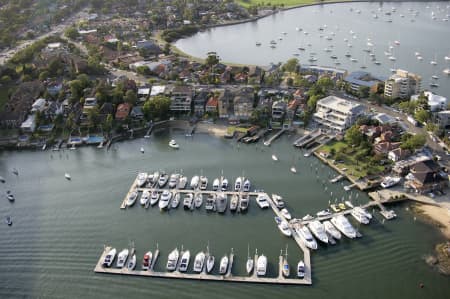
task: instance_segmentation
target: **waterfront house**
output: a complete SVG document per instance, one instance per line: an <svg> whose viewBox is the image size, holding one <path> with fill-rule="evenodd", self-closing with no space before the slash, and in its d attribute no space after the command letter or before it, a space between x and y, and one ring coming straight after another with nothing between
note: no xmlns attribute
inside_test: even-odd
<svg viewBox="0 0 450 299"><path fill-rule="evenodd" d="M440 129L447 130L449 127L450 129L450 110L444 110L446 111L441 111L437 113L437 123Z"/></svg>
<svg viewBox="0 0 450 299"><path fill-rule="evenodd" d="M166 86L164 85L154 85L151 87L150 98L151 98L158 95L163 94L164 94L166 90Z"/></svg>
<svg viewBox="0 0 450 299"><path fill-rule="evenodd" d="M245 120L249 119L254 109L253 108L253 98L243 95L237 95L239 96L235 96L233 101L234 107L234 114L237 118Z"/></svg>
<svg viewBox="0 0 450 299"><path fill-rule="evenodd" d="M201 88L197 90L196 89L195 95L193 99L194 107L194 112L196 116L201 116L204 114L205 110L205 106L208 99L209 91L206 89Z"/></svg>
<svg viewBox="0 0 450 299"><path fill-rule="evenodd" d="M176 85L178 86L173 86L171 91L170 94L171 102L170 109L171 111L190 112L191 110L191 105L193 93L192 88L189 86L180 86Z"/></svg>
<svg viewBox="0 0 450 299"><path fill-rule="evenodd" d="M443 96L437 95L429 91L426 91L422 94L428 99L428 103L429 109L431 112L435 112L447 109L447 107L449 103L447 98ZM421 95L417 94L411 96L411 101L417 101Z"/></svg>
<svg viewBox="0 0 450 299"><path fill-rule="evenodd" d="M150 95L150 91L151 89L147 87L140 87L142 88L138 88L137 96L140 102L144 102L148 99Z"/></svg>
<svg viewBox="0 0 450 299"><path fill-rule="evenodd" d="M282 100L278 100L278 101L273 102L272 107L272 120L275 121L279 122L282 121L286 113L287 106L286 102Z"/></svg>
<svg viewBox="0 0 450 299"><path fill-rule="evenodd" d="M218 97L218 106L219 118L228 118L234 114L233 97L233 95L229 89L223 89L225 90L220 90Z"/></svg>
<svg viewBox="0 0 450 299"><path fill-rule="evenodd" d="M213 96L208 99L208 100L205 107L205 111L211 113L217 113L218 109L218 97L214 96Z"/></svg>
<svg viewBox="0 0 450 299"><path fill-rule="evenodd" d="M359 92L360 88L363 87L367 87L372 92L376 92L378 88L379 84L385 81L385 78L378 77L374 76L367 72L363 71L356 71L351 73L344 78L344 81L349 84L350 89L354 92Z"/></svg>
<svg viewBox="0 0 450 299"><path fill-rule="evenodd" d="M35 116L34 114L30 114L25 121L21 124L20 129L24 132L28 133L32 133L35 131L36 127L36 123Z"/></svg>
<svg viewBox="0 0 450 299"><path fill-rule="evenodd" d="M411 73L407 71L398 69L395 74L389 77L389 79L385 81L384 96L393 99L398 98L405 99L409 98L411 95L419 93L421 88L421 77L415 74Z"/></svg>
<svg viewBox="0 0 450 299"><path fill-rule="evenodd" d="M127 103L122 103L118 105L115 116L115 119L119 121L122 121L126 119L130 113L131 109L131 104Z"/></svg>
<svg viewBox="0 0 450 299"><path fill-rule="evenodd" d="M405 183L405 187L409 189L413 189L416 193L426 193L436 191L441 191L448 186L448 176L435 161L431 160L427 160L418 163L410 167L410 171L411 175L409 175L410 180Z"/></svg>
<svg viewBox="0 0 450 299"><path fill-rule="evenodd" d="M393 162L397 162L401 160L403 160L408 157L411 153L410 151L406 149L397 148L388 152L388 159L392 160Z"/></svg>

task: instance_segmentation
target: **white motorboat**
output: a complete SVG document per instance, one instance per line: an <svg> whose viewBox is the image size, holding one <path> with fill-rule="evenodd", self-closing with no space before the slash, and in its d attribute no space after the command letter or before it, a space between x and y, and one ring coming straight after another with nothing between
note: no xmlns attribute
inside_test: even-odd
<svg viewBox="0 0 450 299"><path fill-rule="evenodd" d="M286 256L284 259L283 257L282 272L283 276L287 278L288 278L290 274L290 270L288 262Z"/></svg>
<svg viewBox="0 0 450 299"><path fill-rule="evenodd" d="M201 252L197 253L196 257L195 255L193 270L194 272L199 273L203 270L205 258L205 254L202 250Z"/></svg>
<svg viewBox="0 0 450 299"><path fill-rule="evenodd" d="M236 192L237 192L241 191L242 185L242 179L241 177L237 177L235 181L235 185L234 188Z"/></svg>
<svg viewBox="0 0 450 299"><path fill-rule="evenodd" d="M308 227L310 230L314 235L318 239L322 242L324 243L328 243L328 235L327 235L323 224L317 220L314 220L308 223Z"/></svg>
<svg viewBox="0 0 450 299"><path fill-rule="evenodd" d="M71 180L71 175L69 173L65 173L65 177L67 180Z"/></svg>
<svg viewBox="0 0 450 299"><path fill-rule="evenodd" d="M341 239L341 234L331 222L327 220L328 221L324 221L323 224L325 228L325 231L331 236L335 239Z"/></svg>
<svg viewBox="0 0 450 299"><path fill-rule="evenodd" d="M249 196L246 194L242 194L241 196L240 194L239 205L239 210L242 212L247 210L249 205Z"/></svg>
<svg viewBox="0 0 450 299"><path fill-rule="evenodd" d="M249 192L251 187L251 183L249 179L245 179L244 183L243 184L243 191L245 192Z"/></svg>
<svg viewBox="0 0 450 299"><path fill-rule="evenodd" d="M157 184L160 176L160 172L159 171L155 171L157 172L154 172L151 178L153 179L150 182L152 186L156 187Z"/></svg>
<svg viewBox="0 0 450 299"><path fill-rule="evenodd" d="M132 191L127 198L126 205L126 206L131 207L136 201L138 194L138 192L136 191Z"/></svg>
<svg viewBox="0 0 450 299"><path fill-rule="evenodd" d="M325 210L320 211L316 213L317 217L323 217L331 215L331 211L329 209L325 209Z"/></svg>
<svg viewBox="0 0 450 299"><path fill-rule="evenodd" d="M184 198L183 201L183 206L185 210L190 210L192 208L193 202L193 194L191 193L187 193Z"/></svg>
<svg viewBox="0 0 450 299"><path fill-rule="evenodd" d="M223 191L227 191L228 189L228 180L227 178L223 178L221 184L221 190Z"/></svg>
<svg viewBox="0 0 450 299"><path fill-rule="evenodd" d="M220 180L219 178L215 178L212 185L212 189L213 191L217 191L219 189L220 185Z"/></svg>
<svg viewBox="0 0 450 299"><path fill-rule="evenodd" d="M201 193L197 193L195 196L194 200L194 204L195 208L200 208L202 206L203 200L203 194Z"/></svg>
<svg viewBox="0 0 450 299"><path fill-rule="evenodd" d="M13 194L9 193L7 194L7 198L10 202L14 202L15 200L15 198Z"/></svg>
<svg viewBox="0 0 450 299"><path fill-rule="evenodd" d="M344 204L348 206L350 208L354 208L353 203L352 205L351 201L344 201Z"/></svg>
<svg viewBox="0 0 450 299"><path fill-rule="evenodd" d="M170 191L166 190L164 190L161 195L160 198L158 205L159 205L160 210L163 210L168 208L170 200L172 196L172 194Z"/></svg>
<svg viewBox="0 0 450 299"><path fill-rule="evenodd" d="M365 209L361 207L357 206L358 207L354 207L354 210L356 210L370 220L371 218L372 220L373 215Z"/></svg>
<svg viewBox="0 0 450 299"><path fill-rule="evenodd" d="M267 257L263 255L260 255L257 260L256 270L257 276L264 276L266 275L267 265Z"/></svg>
<svg viewBox="0 0 450 299"><path fill-rule="evenodd" d="M214 267L215 262L215 258L214 256L209 254L206 260L206 267L207 273L210 273Z"/></svg>
<svg viewBox="0 0 450 299"><path fill-rule="evenodd" d="M142 263L142 270L149 270L151 266L152 262L152 253L153 252L149 251L144 255Z"/></svg>
<svg viewBox="0 0 450 299"><path fill-rule="evenodd" d="M130 258L127 265L128 270L134 270L136 266L136 256L134 253Z"/></svg>
<svg viewBox="0 0 450 299"><path fill-rule="evenodd" d="M305 265L303 261L301 260L300 260L297 266L297 277L300 278L304 278L305 274Z"/></svg>
<svg viewBox="0 0 450 299"><path fill-rule="evenodd" d="M179 252L177 248L176 248L169 254L167 263L166 268L169 271L173 271L176 269L179 257Z"/></svg>
<svg viewBox="0 0 450 299"><path fill-rule="evenodd" d="M208 194L208 196L206 200L205 207L206 211L215 211L216 209L216 194L212 193L210 194Z"/></svg>
<svg viewBox="0 0 450 299"><path fill-rule="evenodd" d="M171 140L169 143L169 147L176 149L179 149L179 145L177 144L175 140Z"/></svg>
<svg viewBox="0 0 450 299"><path fill-rule="evenodd" d="M268 196L265 194L258 194L258 196L256 198L256 202L261 209L264 209L270 207L270 205L268 201Z"/></svg>
<svg viewBox="0 0 450 299"><path fill-rule="evenodd" d="M397 184L401 181L401 177L394 177L388 176L382 181L381 186L381 187L385 188L389 188Z"/></svg>
<svg viewBox="0 0 450 299"><path fill-rule="evenodd" d="M148 176L148 174L146 173L139 173L136 180L137 181L137 185L138 187L142 187L146 184Z"/></svg>
<svg viewBox="0 0 450 299"><path fill-rule="evenodd" d="M297 223L294 227L295 232L297 233L307 247L311 249L316 250L318 247L318 245L307 226Z"/></svg>
<svg viewBox="0 0 450 299"><path fill-rule="evenodd" d="M369 224L370 220L359 210L352 209L351 213L350 213L359 223L364 224Z"/></svg>
<svg viewBox="0 0 450 299"><path fill-rule="evenodd" d="M234 212L235 211L236 211L239 204L239 199L238 195L234 194L233 194L230 201L230 211Z"/></svg>
<svg viewBox="0 0 450 299"><path fill-rule="evenodd" d="M273 154L272 156L271 156L273 161L278 161L278 157L277 156Z"/></svg>
<svg viewBox="0 0 450 299"><path fill-rule="evenodd" d="M200 190L206 190L208 185L208 178L204 176L200 176Z"/></svg>
<svg viewBox="0 0 450 299"><path fill-rule="evenodd" d="M221 192L217 194L216 204L216 208L218 213L223 213L226 211L227 205L227 195L224 193Z"/></svg>
<svg viewBox="0 0 450 299"><path fill-rule="evenodd" d="M167 183L169 178L168 174L164 173L166 172L161 172L160 177L159 175L158 186L161 188L163 188L166 184Z"/></svg>
<svg viewBox="0 0 450 299"><path fill-rule="evenodd" d="M229 260L227 255L225 255L221 258L219 270L219 274L223 275L226 274L228 267Z"/></svg>
<svg viewBox="0 0 450 299"><path fill-rule="evenodd" d="M116 250L117 249L113 248L107 253L103 262L103 266L108 267L110 267L114 260L116 255Z"/></svg>
<svg viewBox="0 0 450 299"><path fill-rule="evenodd" d="M186 272L189 265L190 259L190 251L188 250L182 254L179 267L179 271L182 272Z"/></svg>
<svg viewBox="0 0 450 299"><path fill-rule="evenodd" d="M175 188L177 185L180 178L180 174L176 173L172 174L171 173L169 180L169 188Z"/></svg>
<svg viewBox="0 0 450 299"><path fill-rule="evenodd" d="M177 186L177 189L185 189L187 184L187 177L182 175L179 178Z"/></svg>
<svg viewBox="0 0 450 299"><path fill-rule="evenodd" d="M337 215L331 219L331 223L346 236L349 238L355 238L357 234L356 230L353 227L345 216L341 215Z"/></svg>
<svg viewBox="0 0 450 299"><path fill-rule="evenodd" d="M293 234L292 233L287 222L286 221L281 219L281 218L277 216L273 218L275 219L275 221L277 224L279 229L285 236L289 237Z"/></svg>
<svg viewBox="0 0 450 299"><path fill-rule="evenodd" d="M149 200L151 195L149 190L144 190L142 193L140 200L140 204L142 205L146 205Z"/></svg>
<svg viewBox="0 0 450 299"><path fill-rule="evenodd" d="M171 208L175 208L174 209L178 207L180 202L180 193L178 192L174 192L173 197L172 195Z"/></svg>
<svg viewBox="0 0 450 299"><path fill-rule="evenodd" d="M152 206L156 204L158 202L159 198L159 193L156 191L152 191L150 199L150 205L152 205Z"/></svg>
<svg viewBox="0 0 450 299"><path fill-rule="evenodd" d="M302 220L307 221L313 220L314 218L315 217L309 214L308 214L306 215L303 217L302 216Z"/></svg>
<svg viewBox="0 0 450 299"><path fill-rule="evenodd" d="M123 249L118 255L117 261L116 263L116 267L118 268L122 268L124 267L128 257L129 251L128 249Z"/></svg>
<svg viewBox="0 0 450 299"><path fill-rule="evenodd" d="M293 165L290 169L291 172L293 173L297 173L297 171L295 167Z"/></svg>
<svg viewBox="0 0 450 299"><path fill-rule="evenodd" d="M146 152L145 151L144 147L140 147L140 152L142 153Z"/></svg>
<svg viewBox="0 0 450 299"><path fill-rule="evenodd" d="M281 213L285 219L290 220L292 219L292 217L288 210L285 208L284 208L280 211Z"/></svg>
<svg viewBox="0 0 450 299"><path fill-rule="evenodd" d="M192 189L196 189L199 185L199 180L200 180L199 176L196 175L192 177L190 184L190 188Z"/></svg>
<svg viewBox="0 0 450 299"><path fill-rule="evenodd" d="M284 208L285 205L282 199L282 197L276 194L272 194L272 200L275 204L277 207L277 208L281 209Z"/></svg>

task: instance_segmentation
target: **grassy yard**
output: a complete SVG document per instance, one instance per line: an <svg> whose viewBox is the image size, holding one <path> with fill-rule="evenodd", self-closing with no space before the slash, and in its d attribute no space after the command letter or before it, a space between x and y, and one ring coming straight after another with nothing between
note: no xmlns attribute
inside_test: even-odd
<svg viewBox="0 0 450 299"><path fill-rule="evenodd" d="M245 133L247 132L248 128L233 126L228 126L227 129L227 134L233 134L234 132Z"/></svg>

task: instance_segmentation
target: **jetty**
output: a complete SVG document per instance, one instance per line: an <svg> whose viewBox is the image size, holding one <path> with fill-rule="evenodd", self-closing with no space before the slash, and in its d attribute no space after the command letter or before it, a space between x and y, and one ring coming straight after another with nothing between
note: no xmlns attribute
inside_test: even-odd
<svg viewBox="0 0 450 299"><path fill-rule="evenodd" d="M267 140L264 143L265 146L270 146L272 142L278 138L288 130L289 129L284 128L282 129L276 133Z"/></svg>
<svg viewBox="0 0 450 299"><path fill-rule="evenodd" d="M293 145L296 147L304 147L310 143L314 142L314 140L322 135L321 129L317 129L313 131L312 132L301 137L295 141L294 141Z"/></svg>

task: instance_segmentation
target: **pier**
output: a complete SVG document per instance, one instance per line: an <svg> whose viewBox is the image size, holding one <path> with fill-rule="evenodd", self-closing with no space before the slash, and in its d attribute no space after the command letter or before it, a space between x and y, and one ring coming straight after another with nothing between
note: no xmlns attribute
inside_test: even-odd
<svg viewBox="0 0 450 299"><path fill-rule="evenodd" d="M264 145L269 146L270 146L272 142L278 138L288 130L284 128L282 129L278 132L272 136L266 141L265 140Z"/></svg>
<svg viewBox="0 0 450 299"><path fill-rule="evenodd" d="M317 129L308 134L303 136L296 140L293 144L296 147L303 147L312 142L317 138L322 135L322 133L320 129Z"/></svg>

